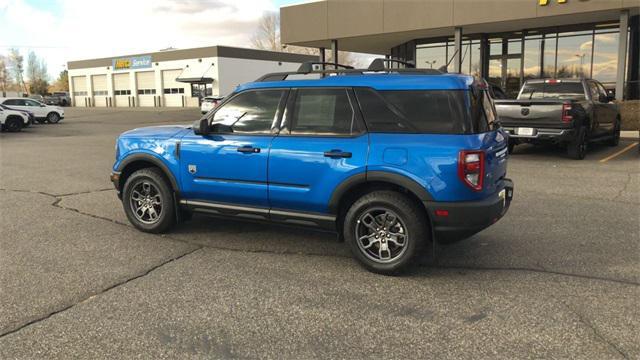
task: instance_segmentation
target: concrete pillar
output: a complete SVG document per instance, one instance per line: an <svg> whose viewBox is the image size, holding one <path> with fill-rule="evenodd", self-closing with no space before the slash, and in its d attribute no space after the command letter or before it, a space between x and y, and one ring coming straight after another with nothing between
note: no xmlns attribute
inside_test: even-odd
<svg viewBox="0 0 640 360"><path fill-rule="evenodd" d="M616 82L616 100L623 100L624 96L624 89L625 85L624 81L625 77L626 58L626 52L628 40L629 10L622 10L620 14L619 29L619 37L618 58Z"/></svg>
<svg viewBox="0 0 640 360"><path fill-rule="evenodd" d="M76 105L76 98L74 94L75 89L74 88L72 79L73 79L71 75L68 74L69 90L69 95L71 99L71 104L69 105L75 107Z"/></svg>
<svg viewBox="0 0 640 360"><path fill-rule="evenodd" d="M480 77L487 79L489 75L489 43L487 34L482 34L480 42Z"/></svg>
<svg viewBox="0 0 640 360"><path fill-rule="evenodd" d="M131 93L131 106L133 107L137 107L138 105L137 84L135 71L130 71L132 72L129 72L130 85Z"/></svg>
<svg viewBox="0 0 640 360"><path fill-rule="evenodd" d="M630 27L629 50L628 58L629 64L627 72L627 100L636 100L640 98L640 15L635 15L630 18Z"/></svg>
<svg viewBox="0 0 640 360"><path fill-rule="evenodd" d="M113 73L109 71L106 75L107 88L108 102L106 105L107 107L111 106L111 107L115 106L115 97L114 90L113 77Z"/></svg>
<svg viewBox="0 0 640 360"><path fill-rule="evenodd" d="M154 77L156 93L157 102L157 106L159 107L163 106L162 101L163 103L164 97L164 91L162 77L162 70L157 68L154 71Z"/></svg>
<svg viewBox="0 0 640 360"><path fill-rule="evenodd" d="M454 47L453 68L455 73L461 73L461 66L462 44L462 27L456 27L454 31Z"/></svg>
<svg viewBox="0 0 640 360"><path fill-rule="evenodd" d="M88 101L87 106L91 107L94 106L93 86L93 75L88 75L86 76L87 90L87 95L86 99L88 99Z"/></svg>
<svg viewBox="0 0 640 360"><path fill-rule="evenodd" d="M339 63L338 58L338 41L336 40L332 40L331 43L332 60L335 65L336 65Z"/></svg>

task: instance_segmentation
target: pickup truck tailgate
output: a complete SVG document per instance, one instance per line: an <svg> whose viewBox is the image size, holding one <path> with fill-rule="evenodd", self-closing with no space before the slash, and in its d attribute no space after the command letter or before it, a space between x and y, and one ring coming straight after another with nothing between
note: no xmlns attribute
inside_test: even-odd
<svg viewBox="0 0 640 360"><path fill-rule="evenodd" d="M563 110L563 106L566 101L554 100L496 100L495 104L498 117L502 125L507 126L523 126L553 128L563 128L568 125L562 121Z"/></svg>

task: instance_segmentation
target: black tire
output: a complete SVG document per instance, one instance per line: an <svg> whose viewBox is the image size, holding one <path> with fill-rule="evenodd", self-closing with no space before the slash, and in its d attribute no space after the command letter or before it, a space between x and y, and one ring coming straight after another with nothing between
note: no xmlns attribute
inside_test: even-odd
<svg viewBox="0 0 640 360"><path fill-rule="evenodd" d="M23 121L21 118L10 116L5 122L5 129L9 132L19 132L22 130L23 126Z"/></svg>
<svg viewBox="0 0 640 360"><path fill-rule="evenodd" d="M581 160L585 158L587 150L587 144L586 127L583 126L579 129L576 137L568 144L567 149L568 156L576 160Z"/></svg>
<svg viewBox="0 0 640 360"><path fill-rule="evenodd" d="M621 132L620 125L620 120L621 119L617 118L616 119L614 127L614 131L611 138L607 141L607 145L614 147L619 145L620 139L620 130Z"/></svg>
<svg viewBox="0 0 640 360"><path fill-rule="evenodd" d="M354 256L364 267L373 272L388 275L397 274L407 269L422 250L426 242L431 240L427 222L427 215L423 209L411 199L405 195L398 192L384 190L369 193L356 200L350 208L344 218L343 235ZM397 220L389 229L389 224L393 223L392 216L396 216ZM384 259L383 252L389 255L389 259ZM400 240L400 234L404 234L404 240ZM405 242L400 247L397 242ZM365 237L370 240L358 240ZM386 219L381 225L382 218Z"/></svg>
<svg viewBox="0 0 640 360"><path fill-rule="evenodd" d="M144 232L155 233L167 232L175 223L175 206L173 192L170 185L161 171L156 168L145 168L135 172L128 177L123 188L123 194L122 201L124 210L129 221L138 229ZM146 186L143 184L150 184L154 191L150 191L147 195L142 189ZM142 211L142 215L136 213L134 207L138 207L141 211L144 206L148 206L148 210ZM155 195L159 195L159 208L155 202L158 199ZM153 219L151 208L156 215L156 219ZM141 201L135 201L136 198L141 199Z"/></svg>
<svg viewBox="0 0 640 360"><path fill-rule="evenodd" d="M60 120L60 116L59 114L55 112L52 112L48 114L46 118L46 121L51 124L55 124L59 122Z"/></svg>
<svg viewBox="0 0 640 360"><path fill-rule="evenodd" d="M67 106L67 102L66 100L62 100L61 102L61 106L65 107Z"/></svg>
<svg viewBox="0 0 640 360"><path fill-rule="evenodd" d="M508 146L508 153L511 154L512 154L516 145L515 142L509 141Z"/></svg>

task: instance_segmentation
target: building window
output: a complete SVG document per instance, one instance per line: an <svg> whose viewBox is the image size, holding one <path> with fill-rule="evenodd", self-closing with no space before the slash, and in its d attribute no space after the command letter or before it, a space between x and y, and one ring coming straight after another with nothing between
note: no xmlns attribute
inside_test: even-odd
<svg viewBox="0 0 640 360"><path fill-rule="evenodd" d="M104 96L108 95L108 91L104 90L100 90L98 91L94 91L93 94L95 96Z"/></svg>
<svg viewBox="0 0 640 360"><path fill-rule="evenodd" d="M87 91L74 91L73 94L75 96L87 96Z"/></svg>
<svg viewBox="0 0 640 360"><path fill-rule="evenodd" d="M131 95L131 90L115 90L114 93L114 95Z"/></svg>
<svg viewBox="0 0 640 360"><path fill-rule="evenodd" d="M138 89L138 95L152 95L156 94L156 90L154 89Z"/></svg>
<svg viewBox="0 0 640 360"><path fill-rule="evenodd" d="M165 88L164 90L164 94L184 94L184 88Z"/></svg>

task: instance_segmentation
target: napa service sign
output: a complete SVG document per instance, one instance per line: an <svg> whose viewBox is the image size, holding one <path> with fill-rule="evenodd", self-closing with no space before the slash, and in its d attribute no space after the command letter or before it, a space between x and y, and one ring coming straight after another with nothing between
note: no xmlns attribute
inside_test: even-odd
<svg viewBox="0 0 640 360"><path fill-rule="evenodd" d="M123 58L113 59L112 62L113 70L126 70L137 69L150 68L152 65L152 57L149 55L145 56L140 56Z"/></svg>

